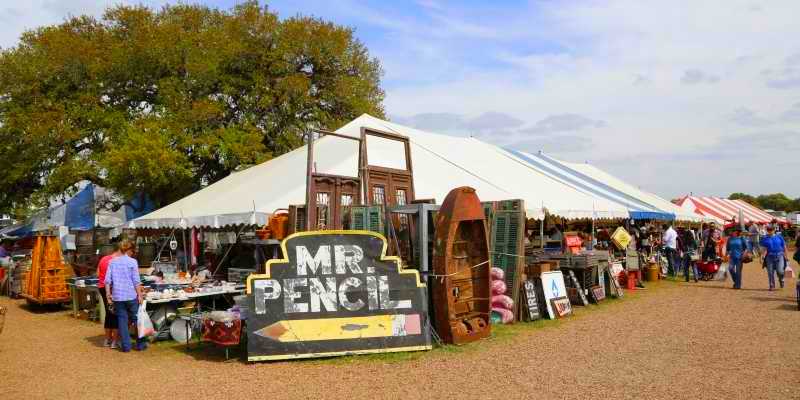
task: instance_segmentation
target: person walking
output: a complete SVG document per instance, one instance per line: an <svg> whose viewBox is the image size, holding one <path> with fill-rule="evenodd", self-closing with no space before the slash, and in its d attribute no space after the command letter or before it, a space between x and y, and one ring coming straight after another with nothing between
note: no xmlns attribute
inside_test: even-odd
<svg viewBox="0 0 800 400"><path fill-rule="evenodd" d="M767 227L767 236L761 239L760 244L766 251L765 265L768 273L769 289L772 292L775 288L775 283L774 279L776 274L778 275L780 287L784 288L784 269L787 258L785 241L781 235L775 233L775 227L771 225Z"/></svg>
<svg viewBox="0 0 800 400"><path fill-rule="evenodd" d="M664 224L662 227L664 231L662 238L664 249L668 264L668 274L675 277L676 271L676 258L678 246L677 245L677 233L670 224Z"/></svg>
<svg viewBox="0 0 800 400"><path fill-rule="evenodd" d="M101 258L98 264L97 272L99 295L106 311L104 323L105 337L104 346L116 349L119 343L119 338L117 334L117 317L113 310L112 303L108 299L111 294L106 292L105 278L106 278L110 261L120 256L121 254L117 245L114 252Z"/></svg>
<svg viewBox="0 0 800 400"><path fill-rule="evenodd" d="M133 244L125 239L119 245L120 256L111 260L105 278L106 290L108 294L108 300L113 302L118 322L118 331L121 338L121 352L129 352L132 347L128 325L129 322L137 327L137 319L138 309L144 298L138 270L138 262L132 256L135 252ZM137 339L136 350L146 350L146 339Z"/></svg>
<svg viewBox="0 0 800 400"><path fill-rule="evenodd" d="M750 250L753 254L757 255L759 259L761 258L760 245L759 247L760 237L760 232L757 224L753 222L749 224L748 229L749 240L750 246Z"/></svg>
<svg viewBox="0 0 800 400"><path fill-rule="evenodd" d="M681 240L683 256L683 264L685 281L689 283L690 276L690 272L694 274L694 281L698 283L698 277L699 275L696 264L693 259L693 257L696 253L698 249L698 244L697 237L693 229L687 227L681 234Z"/></svg>
<svg viewBox="0 0 800 400"><path fill-rule="evenodd" d="M731 237L728 238L726 245L726 253L729 258L729 264L730 272L733 282L733 289L741 289L743 264L743 260L748 249L747 241L740 234L740 228L736 227L731 233Z"/></svg>

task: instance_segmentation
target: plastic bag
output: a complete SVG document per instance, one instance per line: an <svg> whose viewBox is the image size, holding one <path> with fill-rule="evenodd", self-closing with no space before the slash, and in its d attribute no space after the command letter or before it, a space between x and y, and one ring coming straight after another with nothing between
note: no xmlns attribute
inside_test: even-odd
<svg viewBox="0 0 800 400"><path fill-rule="evenodd" d="M140 305L137 315L137 327L138 337L141 338L154 335L155 332L152 321L146 311L146 301Z"/></svg>
<svg viewBox="0 0 800 400"><path fill-rule="evenodd" d="M495 295L491 297L491 303L493 308L502 308L512 310L514 302L509 296L505 295Z"/></svg>
<svg viewBox="0 0 800 400"><path fill-rule="evenodd" d="M496 267L492 267L491 270L491 278L494 280L504 280L504 271L501 269Z"/></svg>
<svg viewBox="0 0 800 400"><path fill-rule="evenodd" d="M723 263L720 267L718 271L716 273L713 279L713 280L720 281L724 281L727 277L728 273L729 265L728 263Z"/></svg>
<svg viewBox="0 0 800 400"><path fill-rule="evenodd" d="M794 278L795 276L793 268L791 266L787 266L784 271L784 277L787 278Z"/></svg>
<svg viewBox="0 0 800 400"><path fill-rule="evenodd" d="M505 294L507 289L507 287L504 281L500 280L495 280L491 282L491 291L493 295L498 295Z"/></svg>

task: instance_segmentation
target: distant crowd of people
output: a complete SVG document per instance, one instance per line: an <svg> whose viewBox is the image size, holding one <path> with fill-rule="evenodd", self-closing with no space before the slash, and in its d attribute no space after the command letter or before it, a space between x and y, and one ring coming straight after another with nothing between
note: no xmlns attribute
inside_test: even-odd
<svg viewBox="0 0 800 400"><path fill-rule="evenodd" d="M759 260L768 273L769 290L775 290L776 280L782 289L785 284L784 275L789 259L788 249L779 223L774 219L771 223L763 225L748 223L743 228L734 221L726 236L716 223L702 224L699 231L689 227L675 227L670 224L663 224L660 230L654 224L646 224L634 230L638 250L649 257L655 249L660 249L666 259L668 274L676 277L683 269L685 281L689 282L691 274L698 281L698 263L721 262L723 255L727 259L729 273L733 281L733 287L739 290L742 286L743 265L754 260ZM800 263L800 251L796 251L793 257ZM800 248L800 233L796 238L796 248Z"/></svg>

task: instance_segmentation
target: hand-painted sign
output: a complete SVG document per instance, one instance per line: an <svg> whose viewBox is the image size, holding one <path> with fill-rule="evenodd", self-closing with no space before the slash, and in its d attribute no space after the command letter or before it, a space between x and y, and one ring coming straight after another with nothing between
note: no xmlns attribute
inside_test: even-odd
<svg viewBox="0 0 800 400"><path fill-rule="evenodd" d="M560 271L552 271L550 272L545 272L541 274L541 278L544 297L545 302L548 314L551 319L557 318L552 306L550 300L560 297L566 297L567 293L562 272Z"/></svg>
<svg viewBox="0 0 800 400"><path fill-rule="evenodd" d="M567 297L559 297L550 300L551 305L556 314L557 318L562 318L571 314L572 314L572 307L570 302Z"/></svg>
<svg viewBox="0 0 800 400"><path fill-rule="evenodd" d="M592 286L591 289L592 298L594 299L595 303L599 303L601 301L605 299L605 291L603 287L601 286Z"/></svg>
<svg viewBox="0 0 800 400"><path fill-rule="evenodd" d="M248 302L251 310L247 323L248 361L289 359L383 352L430 350L431 344L427 307L427 293L425 285L420 283L418 271L401 269L399 257L385 257L386 239L379 234L363 231L322 231L296 233L282 241L283 252L288 258L280 260L269 260L264 275L251 275L247 281Z"/></svg>
<svg viewBox="0 0 800 400"><path fill-rule="evenodd" d="M526 307L525 308L526 313L522 313L527 321L533 321L537 320L541 318L541 314L538 303L537 298L536 289L534 281L530 280L524 280L523 283L525 303Z"/></svg>

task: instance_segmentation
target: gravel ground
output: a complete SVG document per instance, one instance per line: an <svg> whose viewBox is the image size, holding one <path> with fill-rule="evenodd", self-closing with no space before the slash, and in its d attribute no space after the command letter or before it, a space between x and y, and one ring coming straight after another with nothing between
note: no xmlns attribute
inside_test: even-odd
<svg viewBox="0 0 800 400"><path fill-rule="evenodd" d="M101 330L98 324L71 318L67 311L31 312L23 302L0 298L0 305L9 307L4 331L0 336L0 397L9 399L110 398L217 398L240 399L253 397L272 399L324 398L555 399L563 398L670 399L800 399L800 312L796 311L793 278L784 291L768 292L766 275L756 263L745 266L744 290L729 290L730 281L707 283L661 282L589 310L579 309L577 315L563 322L516 326L501 330L494 339L459 348L448 347L431 352L386 356L349 357L329 360L249 364L238 361L224 361L223 351L210 347L187 351L178 345L160 344L143 353L117 353L101 347Z"/></svg>

